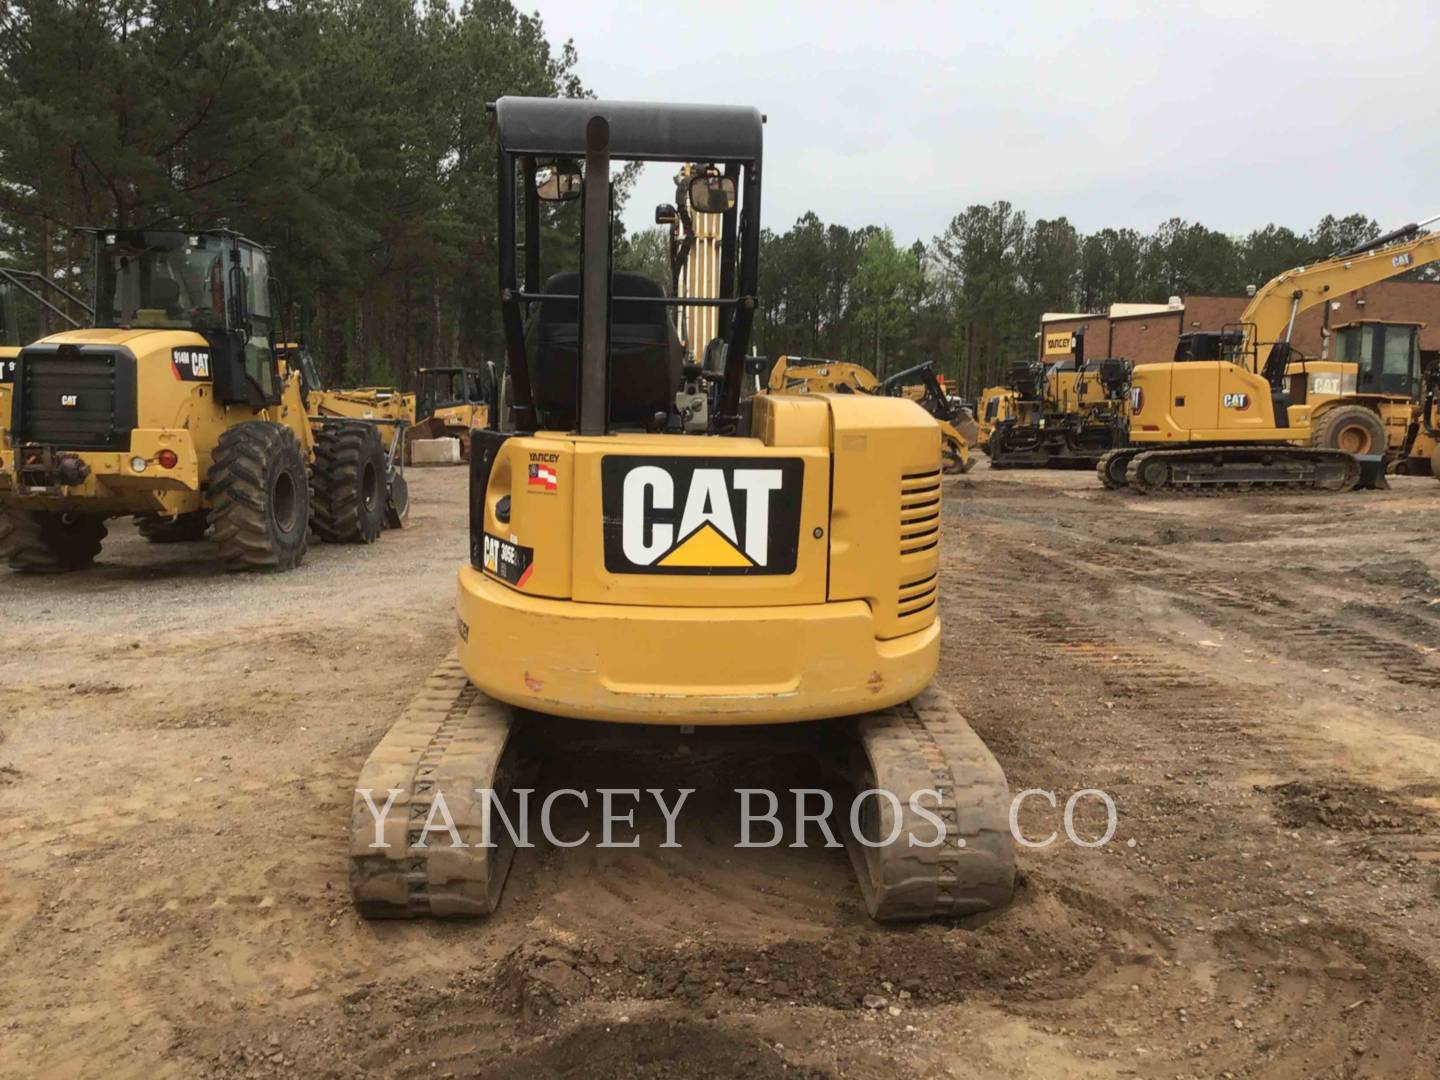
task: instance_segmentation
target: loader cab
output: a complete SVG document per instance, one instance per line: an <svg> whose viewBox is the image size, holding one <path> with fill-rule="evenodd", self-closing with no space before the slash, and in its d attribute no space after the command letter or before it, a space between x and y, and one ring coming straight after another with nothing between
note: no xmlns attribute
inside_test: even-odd
<svg viewBox="0 0 1440 1080"><path fill-rule="evenodd" d="M423 418L433 415L437 410L457 406L491 404L492 391L487 374L476 369L460 367L419 368L416 387L417 417Z"/></svg>
<svg viewBox="0 0 1440 1080"><path fill-rule="evenodd" d="M1362 320L1334 327L1334 360L1340 363L1356 365L1354 392L1412 399L1420 395L1419 333L1424 324Z"/></svg>
<svg viewBox="0 0 1440 1080"><path fill-rule="evenodd" d="M274 337L276 312L266 250L257 244L229 230L187 231L111 230L95 232L95 327L125 330L188 331L203 337L206 346L187 351L177 346L188 375L212 380L217 403L258 408L279 403L283 389Z"/></svg>
<svg viewBox="0 0 1440 1080"><path fill-rule="evenodd" d="M511 402L502 426L520 431L549 430L594 435L625 431L727 434L744 430L741 393L757 294L762 116L752 107L681 106L504 97L493 105L499 140L499 274ZM688 179L684 198L690 211L719 218L719 270L714 297L676 297L669 283L613 268L613 163L674 162ZM690 343L689 355L707 360L689 364L677 330L677 310L702 307L715 310L714 338ZM555 234L567 220L573 231L577 202L581 237L577 252L567 261ZM547 237L563 258L541 251Z"/></svg>

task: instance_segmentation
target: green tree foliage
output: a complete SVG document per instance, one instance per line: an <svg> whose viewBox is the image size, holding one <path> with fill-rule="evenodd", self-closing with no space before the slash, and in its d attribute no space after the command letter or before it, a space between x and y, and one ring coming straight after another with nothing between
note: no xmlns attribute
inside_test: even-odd
<svg viewBox="0 0 1440 1080"><path fill-rule="evenodd" d="M331 381L406 383L421 363L474 363L499 357L494 133L485 103L505 94L582 97L573 46L550 47L541 20L502 0L16 0L0 4L0 252L8 260L80 283L88 274L88 241L75 227L226 225L272 246L291 331L301 332ZM1339 252L1377 236L1380 227L1366 215L1327 216L1304 234L1273 224L1236 238L1176 217L1149 234L1107 227L1083 236L1064 218L1034 220L1002 201L963 208L934 239L905 248L879 223L852 229L805 213L788 230L763 233L756 346L765 353L856 358L884 373L928 358L972 395L1034 351L1039 316L1046 311L1102 311L1116 301L1160 301L1174 295L1241 292L1286 268ZM578 203L545 207L542 276L575 266L578 258ZM616 264L669 281L665 233L657 229L626 236L616 212ZM614 178L618 207L637 177L633 166Z"/></svg>
<svg viewBox="0 0 1440 1080"><path fill-rule="evenodd" d="M815 354L861 361L881 373L929 359L968 396L1001 379L1011 363L1034 356L1040 316L1046 312L1105 312L1113 302L1164 302L1173 295L1241 295L1248 284L1262 284L1281 272L1375 238L1380 228L1365 215L1327 216L1304 235L1273 224L1238 238L1177 218L1164 222L1149 236L1132 229L1105 228L1083 236L1064 218L1030 220L1006 201L967 207L930 243L899 252L890 231L874 225L855 230L823 223L807 213L788 232L764 235L758 344L767 355ZM821 279L825 282L824 302L815 301ZM899 255L906 255L909 268L901 275Z"/></svg>
<svg viewBox="0 0 1440 1080"><path fill-rule="evenodd" d="M292 329L302 331L331 379L406 381L420 363L480 361L498 355L493 126L484 105L502 94L580 96L573 47L551 48L537 16L523 14L506 0L239 0L34 0L0 6L0 247L8 259L58 274L84 277L89 243L74 227L226 225L272 246Z"/></svg>

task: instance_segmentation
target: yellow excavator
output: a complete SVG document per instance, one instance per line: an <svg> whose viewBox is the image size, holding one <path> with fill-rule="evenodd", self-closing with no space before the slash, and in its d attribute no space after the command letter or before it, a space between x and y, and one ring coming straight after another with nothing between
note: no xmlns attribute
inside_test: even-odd
<svg viewBox="0 0 1440 1080"><path fill-rule="evenodd" d="M934 680L939 656L940 427L916 402L871 394L741 394L758 284L763 117L754 108L504 97L493 105L498 137L498 280L508 354L508 415L497 430L473 431L470 468L470 555L458 577L457 650L370 755L358 781L351 817L350 880L355 905L368 916L485 915L498 904L515 848L514 824L529 797L532 736L562 739L577 721L695 730L806 723L837 782L856 794L848 843L867 910L882 921L963 915L1007 903L1015 874L1004 772ZM687 193L695 210L721 215L721 268L716 296L679 298L645 275L612 270L611 162L640 160L698 164ZM540 279L542 203L580 198L580 266ZM716 308L715 338L686 356L670 312L695 305ZM687 381L705 390L704 423L686 388Z"/></svg>
<svg viewBox="0 0 1440 1080"><path fill-rule="evenodd" d="M1213 336L1213 353L1182 337L1176 355L1216 357L1137 366L1130 377L1128 446L1106 453L1095 466L1102 483L1109 488L1127 487L1143 494L1160 490L1290 488L1342 491L1384 479L1384 409L1410 407L1411 396L1386 393L1382 385L1359 383L1354 392L1320 393L1312 401L1305 371L1314 361L1300 356L1291 341L1297 316L1318 304L1440 259L1440 234L1431 228L1440 215L1393 231L1332 258L1284 272L1256 291L1237 324ZM1363 454L1356 430L1373 416L1380 433ZM1360 377L1368 371L1358 363L1349 365ZM1373 377L1381 371L1383 362L1367 369Z"/></svg>

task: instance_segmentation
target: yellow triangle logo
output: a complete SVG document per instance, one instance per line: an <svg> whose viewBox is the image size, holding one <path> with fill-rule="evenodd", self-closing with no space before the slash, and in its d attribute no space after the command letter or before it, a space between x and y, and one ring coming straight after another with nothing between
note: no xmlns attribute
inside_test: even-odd
<svg viewBox="0 0 1440 1080"><path fill-rule="evenodd" d="M657 562L659 567L693 567L700 568L722 567L749 568L754 563L708 520Z"/></svg>

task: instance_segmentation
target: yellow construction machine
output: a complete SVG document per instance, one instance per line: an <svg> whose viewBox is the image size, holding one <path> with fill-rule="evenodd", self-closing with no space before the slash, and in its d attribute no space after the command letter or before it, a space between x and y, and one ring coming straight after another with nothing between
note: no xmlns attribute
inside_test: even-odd
<svg viewBox="0 0 1440 1080"><path fill-rule="evenodd" d="M298 371L301 378L302 399L313 424L323 425L327 422L359 421L375 427L386 456L386 486L385 525L392 528L402 527L409 514L408 486L403 469L406 463L404 450L416 422L416 395L390 386L366 386L344 389L327 389L312 355L299 343L287 342L276 345L277 354L288 370Z"/></svg>
<svg viewBox="0 0 1440 1080"><path fill-rule="evenodd" d="M1430 228L1440 217L1402 227L1332 258L1284 272L1256 291L1238 323L1206 338L1215 348L1202 348L1182 335L1175 363L1136 366L1129 390L1129 445L1106 454L1096 466L1104 486L1137 490L1291 488L1343 491L1365 483L1383 482L1388 416L1411 410L1415 392L1388 383L1387 366L1392 358L1414 379L1414 351L1375 354L1376 334L1356 323L1353 339L1341 336L1340 348L1357 352L1338 367L1300 356L1291 343L1296 316L1314 306L1440 258L1440 234Z"/></svg>
<svg viewBox="0 0 1440 1080"><path fill-rule="evenodd" d="M993 432L1000 423L1015 417L1019 395L1010 385L997 385L984 388L978 402L977 421L977 446L988 455Z"/></svg>
<svg viewBox="0 0 1440 1080"><path fill-rule="evenodd" d="M508 351L509 418L472 436L469 561L459 569L457 651L371 754L359 778L351 817L351 885L356 906L368 916L485 915L498 904L516 841L495 810L514 823L527 796L532 735L562 740L580 722L708 730L805 723L839 782L862 796L849 844L868 909L877 919L918 919L983 911L1010 899L1014 872L1007 786L1000 766L938 686L941 453L939 425L915 402L868 393L742 394L758 282L762 116L752 108L505 97L494 105L498 136L498 283ZM673 297L661 281L612 269L611 162L636 160L699 163L687 192L696 211L720 215L722 267L715 297ZM542 201L581 197L580 266L540 279ZM695 352L716 358L693 379L705 392L704 427L686 389L685 355L670 312L695 305L717 308L716 337ZM517 217L523 217L523 256L517 258Z"/></svg>
<svg viewBox="0 0 1440 1080"><path fill-rule="evenodd" d="M1071 335L1073 357L1047 365L1040 360L1013 364L1007 385L1013 396L1005 400L1007 416L993 421L986 450L992 468L1093 468L1103 455L1126 441L1126 391L1129 385L1131 365L1121 358L1086 360L1083 330Z"/></svg>
<svg viewBox="0 0 1440 1080"><path fill-rule="evenodd" d="M766 384L770 393L858 393L905 397L917 402L940 423L945 472L967 473L974 464L969 450L979 439L979 429L969 412L956 406L946 394L932 365L928 362L892 375L882 382L868 368L854 363L798 356L781 356L772 367Z"/></svg>
<svg viewBox="0 0 1440 1080"><path fill-rule="evenodd" d="M0 449L8 448L11 393L16 365L21 348L41 335L47 313L55 321L74 327L81 326L81 313L88 317L92 310L88 304L56 281L35 271L0 266Z"/></svg>
<svg viewBox="0 0 1440 1080"><path fill-rule="evenodd" d="M300 377L280 356L266 249L231 231L108 230L96 232L93 327L55 334L25 346L16 357L8 447L0 453L0 551L15 570L54 572L90 566L100 549L108 518L136 514L141 533L154 542L201 539L209 528L225 568L287 570L303 560L309 530L331 542L373 542L385 524L388 482L386 457L376 425L359 420L308 417Z"/></svg>
<svg viewBox="0 0 1440 1080"><path fill-rule="evenodd" d="M878 393L881 381L867 368L854 363L799 356L780 356L771 368L767 381L767 389L773 393Z"/></svg>

